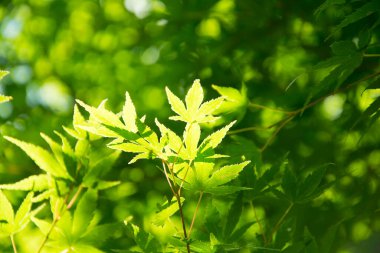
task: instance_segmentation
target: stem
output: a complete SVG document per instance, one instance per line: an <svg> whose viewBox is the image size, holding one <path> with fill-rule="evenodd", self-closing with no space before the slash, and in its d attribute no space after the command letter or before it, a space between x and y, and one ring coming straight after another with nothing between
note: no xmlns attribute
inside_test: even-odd
<svg viewBox="0 0 380 253"><path fill-rule="evenodd" d="M193 226L195 222L196 216L199 209L203 194L203 192L200 192L200 194L196 208L194 213L193 216L189 231L189 235L188 235L189 237L189 239L193 228Z"/></svg>
<svg viewBox="0 0 380 253"><path fill-rule="evenodd" d="M264 244L265 246L267 243L267 239L264 232L262 225L259 219L258 218L255 206L253 205L253 201L250 202L252 208L254 212L255 219L258 224L260 232L261 233L263 238Z"/></svg>
<svg viewBox="0 0 380 253"><path fill-rule="evenodd" d="M263 127L251 127L234 130L229 132L229 134L233 134L250 131L261 130L267 130L275 126L279 125L276 130L271 136L261 149L261 153L268 147L276 135L280 132L282 128L296 116L304 112L305 110L310 108L321 102L328 97L347 90L351 88L355 85L359 83L370 79L380 75L380 71L374 73L356 81L349 84L342 88L336 90L328 94L316 99L299 109L292 111L285 111L260 105L249 103L249 106L263 109L267 109L271 110L285 113L289 115L288 117L276 123L269 126ZM364 54L365 57L380 57L380 54Z"/></svg>
<svg viewBox="0 0 380 253"><path fill-rule="evenodd" d="M170 188L175 198L176 198L179 209L182 225L184 236L185 241L186 239L186 244L187 252L190 253L191 253L190 249L190 245L188 241L188 238L186 229L185 218L183 214L183 211L179 191L177 193L173 185L171 184L169 176L166 169L166 166L168 166L169 170L173 173L172 169L167 165L166 161L162 160L162 162L164 169L164 173L167 180ZM173 183L175 182L174 179L174 174L172 174L173 176Z"/></svg>
<svg viewBox="0 0 380 253"><path fill-rule="evenodd" d="M183 187L183 185L187 176L188 172L190 168L190 164L188 164L188 166L185 172L185 174L183 178L180 186L179 187L178 191L178 195L181 196L181 191Z"/></svg>
<svg viewBox="0 0 380 253"><path fill-rule="evenodd" d="M14 239L14 235L12 234L11 233L10 237L13 249L14 253L17 253L17 249Z"/></svg>
<svg viewBox="0 0 380 253"><path fill-rule="evenodd" d="M181 197L177 194L175 194L175 198L176 197L179 208L179 210L181 218L183 230L184 236L185 241L186 239L186 244L187 252L190 253L191 253L190 249L190 245L189 243L186 229L185 220L183 213L182 206L180 198Z"/></svg>
<svg viewBox="0 0 380 253"><path fill-rule="evenodd" d="M266 131L270 129L267 127L246 127L248 128L243 128L235 130L230 131L227 133L228 135L240 133L250 131L257 131L255 130L262 131Z"/></svg>
<svg viewBox="0 0 380 253"><path fill-rule="evenodd" d="M68 210L73 206L75 202L78 198L80 194L83 189L83 187L81 184L78 188L78 189L71 200L67 206L66 210Z"/></svg>
<svg viewBox="0 0 380 253"><path fill-rule="evenodd" d="M259 150L262 152L270 145L273 140L285 125L295 117L293 116L291 116L289 117L282 122L281 124L270 137L266 142L262 148Z"/></svg>
<svg viewBox="0 0 380 253"><path fill-rule="evenodd" d="M380 54L363 54L363 57L369 57L367 58L372 57L380 57Z"/></svg>
<svg viewBox="0 0 380 253"><path fill-rule="evenodd" d="M291 112L284 110L279 109L265 106L258 104L254 104L256 103L249 102L248 106L250 107L257 108L265 110L269 110L273 111L287 114L291 114Z"/></svg>
<svg viewBox="0 0 380 253"><path fill-rule="evenodd" d="M43 241L40 246L37 252L37 253L41 253L41 252L49 238L50 235L63 214L72 207L78 198L80 194L83 189L83 187L84 186L80 185L77 190L73 197L70 201L68 205L62 211L63 206L58 210L56 214L54 214L54 218L49 230L45 236ZM72 187L65 197L64 202L66 205L69 196L72 190Z"/></svg>
<svg viewBox="0 0 380 253"><path fill-rule="evenodd" d="M273 239L274 234L277 232L284 220L289 213L292 208L294 205L294 203L291 203L282 216L276 224L272 231L270 236L269 239L268 243L272 243L271 242Z"/></svg>
<svg viewBox="0 0 380 253"><path fill-rule="evenodd" d="M176 195L176 193L170 181L170 179L167 172L165 163L163 160L162 162L164 170L164 173L170 188L174 196Z"/></svg>

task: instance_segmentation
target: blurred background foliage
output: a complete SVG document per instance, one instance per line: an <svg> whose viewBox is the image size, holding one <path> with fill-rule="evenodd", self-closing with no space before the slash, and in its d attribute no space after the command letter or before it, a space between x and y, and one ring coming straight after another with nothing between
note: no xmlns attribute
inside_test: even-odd
<svg viewBox="0 0 380 253"><path fill-rule="evenodd" d="M224 147L234 161L243 155L253 160L260 174L286 154L295 174L300 178L315 167L328 167L324 182L333 184L318 199L305 206L299 214L314 237L319 238L336 225L337 229L332 252L346 253L361 252L379 252L380 238L380 158L379 105L380 86L376 74L380 71L379 12L369 10L358 19L338 28L342 21L370 2L376 6L376 1L359 1L340 0L318 1L270 0L264 1L231 0L2 0L0 4L0 68L11 72L0 83L0 93L14 97L13 101L0 105L1 134L13 136L42 145L39 132L50 134L63 125L70 125L75 97L95 106L106 97L110 110L121 110L125 91L129 91L140 114L146 114L149 123L156 117L175 129L177 124L164 121L171 114L164 92L165 85L182 97L195 78L200 78L209 99L217 95L210 85L229 86L242 90L241 103L231 109L226 119L239 119L233 130L237 133L226 140ZM148 228L147 217L155 212L164 195L171 196L163 176L153 164L140 163L129 167L127 157L121 156L109 177L121 179L124 183L104 193L105 213L111 214L107 219L121 220L131 214ZM37 172L35 164L14 146L0 139L0 183L11 182ZM269 198L257 198L251 199L266 227L272 228L288 204ZM294 116L277 132L278 127L266 128L287 116L281 110L294 111L319 98L324 98ZM335 55L341 59L339 73L326 80L337 64L313 67ZM351 61L349 50L341 45L329 46L337 41L348 41L360 55L360 60ZM244 240L251 242L258 240L256 234L260 232L256 223L246 235ZM249 204L242 219L255 219ZM337 92L335 96L325 96Z"/></svg>

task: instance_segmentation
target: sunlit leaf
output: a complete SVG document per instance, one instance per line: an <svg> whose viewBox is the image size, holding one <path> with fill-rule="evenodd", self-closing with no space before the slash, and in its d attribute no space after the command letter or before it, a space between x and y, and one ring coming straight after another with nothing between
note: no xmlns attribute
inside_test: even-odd
<svg viewBox="0 0 380 253"><path fill-rule="evenodd" d="M49 173L54 176L68 179L72 179L68 173L65 167L64 167L48 152L44 149L38 146L18 140L8 136L3 137L13 143L22 149L39 167L41 169Z"/></svg>
<svg viewBox="0 0 380 253"><path fill-rule="evenodd" d="M132 101L128 92L126 92L125 97L126 95L126 98L122 113L122 117L125 124L128 130L135 133L137 132L136 120L137 116L135 106L134 106Z"/></svg>
<svg viewBox="0 0 380 253"><path fill-rule="evenodd" d="M82 234L87 230L88 226L90 223L95 211L97 203L97 192L93 190L87 190L87 192L83 195L79 201L74 213L73 219L72 234L76 237L81 237Z"/></svg>
<svg viewBox="0 0 380 253"><path fill-rule="evenodd" d="M11 204L7 198L1 190L0 191L0 231L1 229L1 224L5 223L12 224L13 224L14 220L14 213L13 208Z"/></svg>
<svg viewBox="0 0 380 253"><path fill-rule="evenodd" d="M45 174L40 174L42 175L33 175L31 176L14 183L10 184L4 184L0 185L0 189L14 190L31 191L43 191L49 189L49 184L50 178L49 176Z"/></svg>

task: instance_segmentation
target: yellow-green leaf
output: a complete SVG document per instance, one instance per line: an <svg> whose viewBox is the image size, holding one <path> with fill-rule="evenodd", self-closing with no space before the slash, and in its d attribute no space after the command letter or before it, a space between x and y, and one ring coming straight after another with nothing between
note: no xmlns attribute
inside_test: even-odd
<svg viewBox="0 0 380 253"><path fill-rule="evenodd" d="M183 118L187 118L187 111L184 104L177 96L172 93L168 87L166 87L166 91L167 97L173 111L179 115ZM178 120L180 120L179 118Z"/></svg>
<svg viewBox="0 0 380 253"><path fill-rule="evenodd" d="M0 94L0 103L8 102L8 101L12 100L12 97L8 96L5 96Z"/></svg>
<svg viewBox="0 0 380 253"><path fill-rule="evenodd" d="M43 174L39 175L33 175L29 177L12 184L4 184L0 185L0 189L14 190L29 191L43 191L49 188L49 182L50 178L51 177L46 174Z"/></svg>
<svg viewBox="0 0 380 253"><path fill-rule="evenodd" d="M0 80L4 78L2 77L5 77L8 73L9 75L9 72L4 70L0 70Z"/></svg>
<svg viewBox="0 0 380 253"><path fill-rule="evenodd" d="M186 146L186 150L189 157L189 160L191 160L195 159L197 153L200 136L201 132L199 124L195 123L190 123L192 124L187 124L185 129L184 136L184 141Z"/></svg>
<svg viewBox="0 0 380 253"><path fill-rule="evenodd" d="M49 173L54 176L69 179L73 179L68 173L65 167L60 164L49 152L42 148L38 146L18 140L9 136L5 136L6 139L16 145L24 151L39 167L41 169Z"/></svg>
<svg viewBox="0 0 380 253"><path fill-rule="evenodd" d="M1 230L1 225L4 223L13 224L14 220L14 213L13 208L11 204L7 198L1 190L0 191L0 232Z"/></svg>
<svg viewBox="0 0 380 253"><path fill-rule="evenodd" d="M193 82L193 84L189 90L185 98L186 103L186 107L189 115L191 115L196 114L198 110L201 105L204 98L203 90L201 86L200 81L201 80L197 79Z"/></svg>
<svg viewBox="0 0 380 253"><path fill-rule="evenodd" d="M210 189L211 188L225 184L236 178L246 165L250 163L250 161L245 161L245 162L238 164L228 165L221 168L212 174L211 178L208 180L207 185Z"/></svg>
<svg viewBox="0 0 380 253"><path fill-rule="evenodd" d="M125 97L126 95L126 98L122 113L122 117L125 125L126 125L128 131L135 133L137 132L136 120L137 116L134 104L133 103L128 92L126 92Z"/></svg>
<svg viewBox="0 0 380 253"><path fill-rule="evenodd" d="M13 233L16 233L24 229L27 224L29 223L31 214L32 201L33 197L33 192L31 192L27 194L27 195L20 206L16 213L14 223L14 229Z"/></svg>

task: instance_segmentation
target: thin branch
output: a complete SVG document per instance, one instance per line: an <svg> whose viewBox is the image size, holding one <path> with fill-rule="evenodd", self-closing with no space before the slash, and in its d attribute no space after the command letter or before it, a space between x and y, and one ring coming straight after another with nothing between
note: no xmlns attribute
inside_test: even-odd
<svg viewBox="0 0 380 253"><path fill-rule="evenodd" d="M258 218L255 206L253 205L253 201L251 201L250 204L254 212L255 219L258 224L260 232L261 233L263 238L264 244L265 246L267 243L267 239L265 234L261 223L259 219Z"/></svg>
<svg viewBox="0 0 380 253"><path fill-rule="evenodd" d="M275 131L266 142L261 149L262 153L271 143L276 136L286 124L292 120L296 116L304 112L305 110L310 108L321 102L327 98L331 96L345 91L351 88L355 85L362 82L370 79L380 75L380 71L374 73L356 81L349 84L342 88L336 90L328 94L314 100L301 108L297 109L293 111L285 111L277 109L251 103L248 105L259 108L282 112L288 114L289 116L269 126L263 127L251 127L234 130L229 132L229 134L233 134L245 132L249 131L262 130L267 130L272 128L278 125L277 129ZM367 57L380 57L380 54L370 54L372 55L367 55Z"/></svg>
<svg viewBox="0 0 380 253"><path fill-rule="evenodd" d="M17 253L17 249L14 239L14 235L12 234L11 233L10 237L13 249L14 253Z"/></svg>
<svg viewBox="0 0 380 253"><path fill-rule="evenodd" d="M50 235L63 214L72 207L78 198L84 186L80 185L77 190L73 197L70 201L68 205L62 211L63 206L57 210L55 214L54 213L54 218L49 230L45 236L43 241L40 246L37 252L38 253L40 253L44 247L49 238ZM68 200L68 198L73 188L74 187L71 187L64 200L64 204L66 204Z"/></svg>
<svg viewBox="0 0 380 253"><path fill-rule="evenodd" d="M276 112L287 114L291 114L291 112L289 111L284 110L275 108L269 107L263 105L257 104L250 102L248 104L249 108L250 107L266 110L270 110Z"/></svg>
<svg viewBox="0 0 380 253"><path fill-rule="evenodd" d="M176 195L176 193L172 185L166 169L166 166L164 161L162 161L163 166L164 170L164 174L166 178L170 188L174 196Z"/></svg>
<svg viewBox="0 0 380 253"><path fill-rule="evenodd" d="M80 185L77 190L73 197L67 206L66 210L69 210L74 204L78 198L80 194L83 189L83 187L84 186Z"/></svg>
<svg viewBox="0 0 380 253"><path fill-rule="evenodd" d="M363 54L363 57L369 57L367 58L374 57L380 57L380 54Z"/></svg>
<svg viewBox="0 0 380 253"><path fill-rule="evenodd" d="M184 238L186 241L187 252L190 253L191 253L190 249L190 245L188 239L186 228L185 221L183 213L182 205L181 203L180 196L177 194L175 194L175 196L177 200L178 205L181 218L182 226L183 228Z"/></svg>
<svg viewBox="0 0 380 253"><path fill-rule="evenodd" d="M178 195L181 196L181 191L182 189L186 178L189 170L191 166L189 163L186 169L185 174L183 178L180 186L179 187L178 191Z"/></svg>
<svg viewBox="0 0 380 253"><path fill-rule="evenodd" d="M295 117L293 116L291 116L289 117L282 122L282 123L275 131L266 142L262 148L260 150L261 152L265 151L266 148L271 144L273 140L285 125Z"/></svg>
<svg viewBox="0 0 380 253"><path fill-rule="evenodd" d="M282 224L284 220L289 213L292 208L294 205L294 203L292 202L281 217L276 224L271 233L269 239L268 244L272 242L274 234L276 233Z"/></svg>
<svg viewBox="0 0 380 253"><path fill-rule="evenodd" d="M243 128L235 130L230 131L227 133L228 135L240 133L244 132L253 131L267 131L270 129L267 127L246 127L248 128Z"/></svg>
<svg viewBox="0 0 380 253"><path fill-rule="evenodd" d="M195 223L196 216L199 209L203 194L202 190L200 193L200 194L197 204L195 211L193 215L192 221L190 227L188 235L189 237L190 238L194 223Z"/></svg>

